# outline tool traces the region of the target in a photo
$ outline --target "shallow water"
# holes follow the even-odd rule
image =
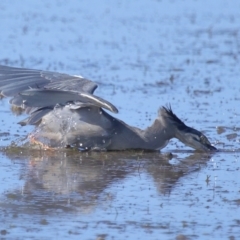
[[[74,4],[56,0],[36,2],[24,0],[20,2],[1,1],[0,5],[2,37],[0,39],[1,47],[0,64],[31,68],[55,70],[72,74],[80,74],[99,83],[96,94],[110,101],[119,108],[120,112],[117,117],[132,125],[145,128],[154,120],[160,106],[170,103],[175,113],[189,125],[204,132],[220,151],[211,155],[197,153],[177,141],[173,141],[159,153],[124,152],[82,153],[71,151],[50,152],[46,151],[34,151],[18,148],[5,148],[13,142],[20,143],[34,127],[21,127],[15,124],[26,116],[11,113],[7,98],[0,102],[1,123],[0,140],[0,216],[1,220],[0,235],[9,239],[47,239],[51,237],[64,240],[66,237],[90,239],[240,239],[240,183],[239,179],[240,163],[239,111],[240,91],[239,78],[240,28],[240,3],[233,1],[210,0],[206,3],[186,1],[180,3],[173,1],[98,1],[91,0],[84,3],[79,2]]]

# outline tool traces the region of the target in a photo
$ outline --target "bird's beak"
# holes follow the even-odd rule
[[[204,144],[200,143],[200,145],[201,145],[199,150],[202,150],[207,152],[210,151],[217,151],[217,148],[216,148],[209,143],[210,144]]]
[[[212,151],[217,151],[217,148],[216,148],[211,144],[206,136],[200,132],[192,128],[187,128],[187,131],[184,131],[179,134],[177,138],[185,144],[190,147],[194,148],[194,149],[207,152]]]
[[[198,139],[199,145],[201,145],[201,149],[205,151],[218,151],[216,150],[218,149],[211,145],[211,144],[206,136],[201,133],[201,135]]]

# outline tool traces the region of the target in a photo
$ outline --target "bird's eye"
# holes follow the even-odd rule
[[[200,140],[202,143],[206,143],[207,141],[206,137],[203,135],[200,136]]]
[[[194,135],[191,135],[191,138],[196,141],[201,141],[201,140],[198,136]]]

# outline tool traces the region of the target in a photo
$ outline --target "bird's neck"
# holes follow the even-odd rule
[[[144,136],[146,140],[146,144],[150,146],[154,149],[160,149],[165,147],[169,141],[170,139],[175,137],[173,128],[169,128],[160,121],[160,119],[156,119],[153,124],[144,131]]]

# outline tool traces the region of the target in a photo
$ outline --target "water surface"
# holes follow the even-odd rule
[[[67,2],[58,0],[35,2],[27,0],[10,2],[3,0],[0,5],[2,37],[0,38],[1,48],[0,63],[11,66],[53,70],[73,74],[80,74],[100,84],[96,94],[110,101],[119,108],[120,113],[116,116],[129,124],[144,128],[150,125],[155,118],[159,107],[170,103],[174,112],[190,126],[203,131],[220,151],[213,154],[198,153],[174,140],[159,153],[125,152],[81,153],[74,151],[35,151],[27,149],[9,147],[13,141],[19,145],[34,127],[21,127],[16,123],[27,116],[11,112],[7,98],[0,101],[1,124],[0,139],[0,217],[1,221],[0,234],[9,239],[65,239],[69,237],[76,239],[187,239],[240,239],[240,190],[239,173],[240,169],[239,154],[240,147],[239,104],[240,87],[239,82],[240,27],[239,1],[228,2],[213,0],[203,3],[199,1],[186,1],[179,3],[175,1],[107,1]]]

